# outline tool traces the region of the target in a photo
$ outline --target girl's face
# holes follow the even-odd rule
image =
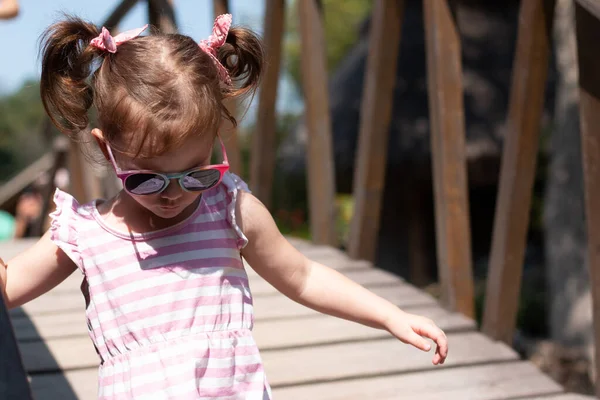
[[[115,154],[117,165],[123,170],[150,170],[166,174],[178,173],[197,167],[209,164],[212,151],[212,139],[206,135],[188,138],[178,147],[160,156],[148,159],[134,159],[121,154]],[[200,192],[189,192],[182,189],[177,180],[173,179],[164,191],[158,194],[144,195],[127,194],[144,208],[156,216],[163,219],[172,219],[189,210],[201,194]]]

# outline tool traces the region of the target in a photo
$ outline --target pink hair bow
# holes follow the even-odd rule
[[[98,37],[94,38],[89,44],[93,46],[111,53],[116,53],[117,49],[117,46],[138,36],[148,27],[148,23],[142,27],[134,29],[121,33],[114,37],[113,37],[105,27],[103,27],[101,32]]]
[[[227,70],[217,58],[217,50],[225,43],[232,21],[232,14],[224,14],[217,17],[214,22],[212,34],[206,39],[201,41],[199,44],[202,50],[206,52],[212,59],[218,70],[219,76],[222,81],[228,85],[231,85],[231,79]]]

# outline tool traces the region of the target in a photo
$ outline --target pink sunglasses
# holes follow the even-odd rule
[[[220,137],[219,138],[222,152],[224,160],[222,164],[211,165],[195,168],[179,173],[165,174],[149,170],[129,170],[123,171],[117,165],[110,146],[106,143],[109,156],[118,178],[122,181],[124,189],[129,193],[135,195],[149,195],[161,193],[165,190],[173,179],[177,179],[180,186],[184,191],[191,192],[201,192],[213,188],[221,182],[224,174],[228,171],[229,165],[225,147]]]

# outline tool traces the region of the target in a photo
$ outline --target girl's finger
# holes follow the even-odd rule
[[[443,331],[436,326],[431,324],[425,324],[416,326],[412,329],[419,335],[432,339],[436,344],[441,357],[446,358],[448,350],[447,338]]]
[[[425,351],[429,351],[431,349],[431,345],[430,344],[427,340],[420,336],[416,333],[412,331],[411,331],[404,340],[406,341],[406,343],[410,344],[421,350]]]

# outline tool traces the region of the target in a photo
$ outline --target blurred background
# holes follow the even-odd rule
[[[578,111],[577,72],[572,1],[558,0],[538,157],[514,348],[572,391],[593,393],[591,373],[592,325],[590,292],[586,261],[586,245]],[[387,157],[386,177],[376,260],[377,265],[401,276],[436,296],[439,292],[436,259],[426,67],[422,1],[408,0],[405,7]],[[517,34],[520,1],[464,0],[458,14],[462,48],[469,195],[477,319],[481,318],[494,218],[502,150]],[[0,185],[5,192],[14,185],[14,178],[45,158],[55,131],[46,127],[39,92],[38,40],[42,30],[66,11],[100,24],[119,2],[65,0],[47,1],[21,0],[17,17],[0,21]],[[323,0],[324,19],[336,184],[337,230],[341,249],[345,248],[353,209],[352,190],[372,0]],[[295,0],[288,0],[277,104],[277,166],[274,177],[272,211],[283,233],[310,239],[306,177],[306,134],[300,65],[300,37]],[[43,216],[41,189],[47,182],[47,175],[30,176],[28,184],[9,196],[0,197],[0,240],[33,235],[31,227]],[[199,41],[210,34],[213,20],[212,0],[174,0],[179,31]],[[235,24],[243,24],[263,33],[264,1],[229,0]],[[249,179],[250,139],[256,128],[256,96],[238,130],[243,163],[242,178]],[[140,1],[118,26],[122,31],[143,25],[147,20],[147,5]],[[71,178],[65,169],[56,174],[54,185],[68,190]],[[409,267],[417,257],[424,272],[416,281]],[[416,255],[410,252],[410,243],[416,236],[426,250]],[[9,0],[0,0],[0,6],[8,4]]]

